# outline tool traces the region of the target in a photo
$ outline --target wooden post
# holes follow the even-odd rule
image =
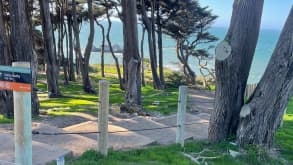
[[[18,92],[14,91],[13,93],[14,105],[14,126],[15,136],[14,134],[15,142],[15,161],[16,165],[32,165],[32,141],[31,120],[31,92]],[[18,67],[25,67],[30,68],[30,63],[28,62],[14,62],[11,66]]]
[[[98,127],[100,134],[99,133],[98,144],[98,149],[101,154],[105,156],[107,156],[108,152],[108,122],[109,104],[109,82],[105,80],[101,80],[99,83],[99,101],[98,120]]]
[[[184,148],[184,139],[185,117],[186,110],[187,94],[187,90],[188,90],[187,86],[180,86],[179,89],[178,106],[177,120],[177,124],[176,139],[176,143],[180,143],[182,148],[183,146]]]

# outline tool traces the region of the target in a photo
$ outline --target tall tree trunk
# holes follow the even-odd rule
[[[69,46],[69,81],[75,81],[74,65],[73,56],[73,39],[72,30],[72,26],[73,20],[72,22],[72,17],[69,13],[67,16],[68,24],[68,30]]]
[[[124,86],[123,80],[121,74],[118,58],[115,55],[112,45],[110,38],[110,32],[112,27],[112,23],[110,17],[110,15],[108,9],[106,9],[106,12],[108,24],[108,28],[106,36],[108,44],[108,45],[110,49],[111,54],[115,62],[116,67],[119,80],[120,85],[120,89],[124,90],[125,88],[125,84]]]
[[[44,40],[45,53],[47,60],[47,65],[46,72],[47,78],[48,94],[49,98],[51,98],[60,97],[60,93],[58,83],[59,65],[58,65],[56,52],[55,45],[53,39],[54,32],[53,34],[53,32],[51,20],[49,6],[49,0],[39,0],[42,20],[42,25]]]
[[[89,62],[92,49],[94,38],[94,31],[95,33],[94,24],[94,20],[92,4],[92,0],[87,0],[89,17],[90,27],[90,32],[85,50],[84,55],[81,60],[81,71],[83,84],[83,88],[86,93],[91,93],[95,94],[96,92],[92,87],[90,82],[89,73]]]
[[[232,17],[228,33],[222,43],[217,47],[215,68],[216,70],[216,90],[215,111],[212,112],[209,129],[209,140],[213,142],[217,142],[226,138],[230,135],[236,134],[236,132],[239,120],[239,113],[244,102],[244,94],[249,72],[256,46],[259,34],[262,11],[264,0],[247,0],[243,1],[239,0],[235,0],[234,3]]]
[[[144,67],[145,67],[144,64],[144,43],[145,33],[146,31],[143,25],[142,26],[142,31],[141,46],[141,76],[142,84],[143,86],[147,85],[145,84]]]
[[[161,18],[159,10],[159,4],[158,2],[157,15],[157,27],[158,31],[157,29],[158,41],[158,49],[159,65],[159,72],[160,80],[163,86],[165,86],[164,74],[163,59],[163,46],[162,31]]]
[[[76,61],[75,59],[76,63],[76,71],[77,75],[79,75],[81,70],[81,61],[80,63],[82,56],[80,43],[79,30],[79,25],[77,20],[77,16],[76,7],[77,4],[75,0],[72,0],[72,5],[73,21],[73,29],[75,41],[75,49]]]
[[[12,61],[10,53],[9,48],[7,33],[5,29],[5,25],[3,17],[3,8],[2,1],[0,1],[0,60],[0,65],[11,65],[11,61]],[[11,118],[13,117],[13,96],[11,91],[0,91],[0,113],[5,115],[6,117]]]
[[[101,24],[96,20],[95,20],[97,25],[100,27],[102,35],[102,43],[100,48],[101,50],[100,49],[101,53],[101,76],[104,77],[105,77],[105,70],[104,61],[104,57],[105,41],[105,29],[103,25]]]
[[[14,56],[14,61],[23,61],[30,62],[33,75],[32,73],[32,85],[33,89],[36,87],[36,75],[33,74],[37,72],[35,65],[31,63],[35,61],[34,60],[33,49],[32,34],[31,23],[29,15],[28,5],[28,1],[23,0],[23,1],[14,0],[10,0],[9,3],[10,8],[11,30],[11,51],[13,58]],[[36,94],[36,91],[32,90],[32,110],[33,114],[38,114],[39,111],[38,106],[39,105],[38,98]]]
[[[156,4],[156,0],[151,0],[151,20],[150,18],[151,26],[151,32],[153,43],[152,41],[154,52],[155,62],[153,62],[157,65],[158,64],[157,61],[157,54],[156,39],[156,35],[155,20],[156,22],[155,17],[155,12]]]
[[[148,43],[149,47],[150,59],[151,68],[153,79],[153,84],[155,89],[161,89],[163,88],[157,72],[157,67],[155,51],[154,44],[153,45],[154,40],[152,34],[152,24],[150,20],[147,15],[145,7],[145,0],[141,0],[141,6],[142,4],[141,10],[143,22],[145,26],[148,33]]]
[[[68,85],[69,84],[68,80],[67,63],[67,59],[65,58],[64,51],[64,33],[65,28],[64,23],[64,5],[62,1],[61,4],[59,14],[59,19],[60,21],[58,30],[59,34],[58,47],[58,53],[61,59],[60,62],[59,66],[61,66],[63,67],[64,81],[64,85]]]
[[[128,110],[133,110],[138,111],[142,108],[138,108],[141,106],[141,82],[140,75],[141,77],[140,68],[141,60],[139,54],[138,38],[137,21],[136,0],[122,0],[123,22],[124,49],[123,56],[124,75],[125,75],[124,79],[127,85],[126,92],[125,105]]]
[[[243,106],[240,113],[240,121],[237,134],[238,141],[240,145],[249,144],[253,144],[262,145],[267,147],[271,147],[274,141],[274,136],[276,131],[279,127],[286,107],[289,101],[293,87],[293,17],[293,8],[292,6],[289,16],[280,36],[279,40],[268,65],[264,74],[254,93],[246,105]]]

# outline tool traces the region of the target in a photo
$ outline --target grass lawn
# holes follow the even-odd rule
[[[293,164],[293,98],[291,98],[290,102],[289,102],[287,110],[287,114],[285,115],[284,120],[283,126],[276,134],[276,142],[280,147],[282,155],[292,164]]]
[[[137,165],[135,164],[144,165],[190,165],[197,164],[185,156],[184,157],[183,152],[189,154],[189,155],[193,154],[195,158],[198,152],[205,151],[199,156],[206,157],[216,157],[216,159],[206,160],[205,161],[199,160],[201,164],[206,161],[209,165],[259,165],[265,164],[274,165],[283,164],[280,160],[276,160],[271,158],[264,152],[253,147],[248,147],[248,150],[246,154],[234,158],[228,154],[229,150],[238,151],[239,149],[238,147],[226,142],[224,142],[214,145],[204,142],[188,142],[183,150],[179,145],[159,146],[152,146],[145,149],[141,149],[126,151],[110,151],[108,157],[104,157],[95,151],[91,150],[84,153],[81,157],[74,159],[67,159],[65,164],[76,165],[90,165],[94,164],[113,165]]]
[[[49,99],[46,93],[42,93],[38,94],[40,101],[40,109],[47,112],[51,115],[65,115],[71,112],[92,112],[96,113],[98,109],[97,102],[98,104],[98,94],[95,95],[83,93],[82,86],[79,79],[77,82],[70,82],[70,85],[60,85],[60,89],[63,96],[64,97]],[[146,111],[153,111],[158,112],[162,114],[169,114],[177,111],[178,88],[169,88],[165,90],[154,90],[151,84],[148,84],[144,87],[142,87],[142,98],[143,106]],[[106,65],[105,75],[106,73],[106,79],[110,81],[110,105],[119,105],[124,103],[125,91],[120,90],[118,79],[117,81],[115,67],[111,65]],[[99,66],[94,66],[92,69],[95,73],[90,74],[92,85],[98,92],[98,83],[102,78],[96,68],[94,68]],[[46,78],[44,74],[43,75],[39,75],[38,88],[41,91],[47,91]],[[159,101],[161,103],[157,105],[151,104],[155,101]],[[62,78],[62,76],[59,77]]]

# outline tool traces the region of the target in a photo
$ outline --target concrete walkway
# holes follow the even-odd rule
[[[133,131],[130,130],[137,130],[172,126],[176,125],[176,115],[172,115],[170,116],[162,117],[158,118],[144,117],[139,116],[128,119],[123,119],[112,116],[109,119],[109,132],[122,131],[130,131],[128,132],[113,133],[109,134],[109,148],[116,150],[123,150],[143,147],[152,144],[156,143],[164,145],[174,143],[176,136],[176,128],[161,129],[157,130]],[[52,161],[61,156],[68,155],[78,156],[89,149],[97,149],[97,139],[99,138],[97,134],[84,134],[80,135],[59,135],[55,136],[47,135],[33,135],[33,164],[44,164]],[[198,123],[196,124],[186,126],[185,133],[185,139],[193,139],[200,140],[207,139],[209,115],[209,111],[213,104],[212,93],[207,94],[198,92],[197,94],[193,93],[190,93],[190,103],[194,109],[186,115],[186,123]],[[49,122],[34,122],[32,126],[33,130],[41,132],[51,133],[60,132],[93,132],[98,130],[96,117],[87,116],[87,120],[81,120],[82,122],[77,124],[71,125],[64,128],[59,128]],[[13,125],[0,125],[0,140],[1,144],[0,149],[0,165],[9,164],[8,162],[14,162],[14,148]],[[195,106],[197,104],[204,104],[208,107],[205,109],[199,105]],[[193,112],[195,109],[196,113]]]

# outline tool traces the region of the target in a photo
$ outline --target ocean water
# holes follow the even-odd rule
[[[254,57],[250,73],[248,83],[257,83],[260,79],[263,74],[272,54],[281,31],[263,29],[260,33],[258,43]],[[175,70],[178,70],[178,65],[175,64],[179,62],[176,56],[176,49],[175,51],[176,44],[175,40],[169,37],[164,35],[163,38],[163,45],[164,65]],[[123,34],[122,23],[115,21],[113,21],[112,29],[110,35],[111,40],[112,44],[118,44],[123,49]],[[81,41],[81,47],[85,48],[89,32],[89,26],[85,22],[81,29],[80,37]],[[227,28],[217,27],[211,27],[210,32],[219,38],[219,42],[223,39],[227,32]],[[96,47],[100,47],[102,39],[101,30],[96,26],[94,45]],[[96,64],[101,62],[100,56],[100,52],[93,52],[90,60],[90,64]],[[105,53],[105,64],[113,64],[114,61],[110,53]],[[196,59],[190,58],[190,64],[198,75],[197,63]],[[147,35],[144,43],[144,50],[145,58],[148,58],[149,50],[148,52]],[[139,43],[141,38],[141,26],[138,26],[139,38]],[[117,56],[121,65],[122,58],[122,54],[117,54]],[[209,65],[214,66],[214,60],[212,60]],[[103,23],[107,29],[107,23],[104,21],[101,22]],[[210,54],[214,54],[214,50],[210,50]],[[217,45],[216,41],[213,45]]]

